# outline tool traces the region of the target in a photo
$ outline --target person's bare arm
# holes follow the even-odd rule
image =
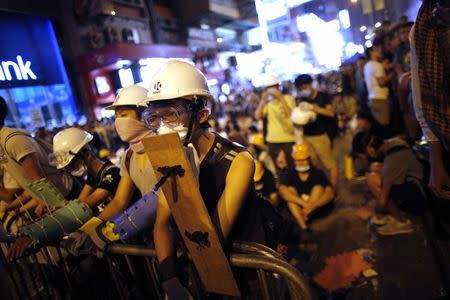
[[[266,106],[268,97],[270,95],[266,92],[265,91],[262,95],[262,98],[256,111],[254,116],[257,121],[263,118],[264,112],[264,107]]]
[[[236,156],[231,165],[226,178],[226,182],[224,190],[220,198],[213,218],[213,222],[222,237],[226,240],[235,222],[241,208],[253,183],[254,168],[255,168],[253,159],[248,152],[241,152]]]
[[[41,165],[37,156],[37,154],[33,153],[27,155],[20,160],[20,163],[31,180],[33,182],[42,178],[46,176],[45,175],[42,169]]]
[[[335,113],[332,105],[331,104],[327,105],[323,108],[318,105],[314,104],[313,107],[313,111],[317,113],[318,114],[328,117],[333,118],[335,115]]]
[[[133,182],[131,178],[127,176],[122,176],[120,181],[115,195],[114,196],[113,200],[109,203],[98,217],[99,218],[104,221],[106,221],[120,213],[125,210],[129,203],[131,199],[135,187]]]
[[[332,201],[335,195],[333,188],[330,186],[325,187],[323,194],[319,197],[319,198],[314,204],[315,207],[321,207],[327,204]]]
[[[21,189],[21,188],[8,189],[3,187],[4,186],[0,186],[0,199],[5,201],[5,202],[9,203],[14,200],[15,195],[20,193]]]
[[[279,91],[277,91],[274,96],[279,100],[282,105],[283,109],[289,118],[292,112],[292,108],[290,107],[282,93]]]
[[[279,188],[279,191],[281,196],[285,201],[297,204],[297,205],[304,206],[308,205],[308,203],[299,197],[297,192],[294,187],[281,184]]]

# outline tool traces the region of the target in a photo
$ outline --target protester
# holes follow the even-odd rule
[[[306,230],[308,227],[306,222],[313,212],[324,206],[334,199],[334,191],[330,183],[324,173],[312,166],[310,156],[308,144],[297,144],[293,147],[292,156],[295,162],[295,171],[291,170],[283,175],[280,179],[280,196],[286,201],[290,212],[302,230]]]
[[[305,141],[309,146],[311,150],[312,159],[315,163],[323,166],[329,173],[330,182],[334,186],[336,186],[338,178],[338,171],[336,162],[333,157],[331,151],[331,144],[330,139],[327,133],[327,125],[334,121],[335,114],[331,102],[328,95],[317,90],[312,87],[312,83],[313,81],[311,76],[304,74],[297,77],[295,81],[295,85],[299,92],[299,95],[301,99],[310,103],[313,112],[317,114],[316,120],[305,125],[303,133]]]
[[[258,108],[255,113],[255,119],[258,120],[262,119],[263,117],[267,118],[267,133],[265,137],[269,153],[273,161],[275,161],[281,150],[288,156],[295,141],[295,138],[293,126],[290,116],[295,105],[294,99],[289,95],[283,95],[279,89],[279,80],[274,76],[268,76],[268,77],[265,83],[265,91],[262,96],[262,99]]]

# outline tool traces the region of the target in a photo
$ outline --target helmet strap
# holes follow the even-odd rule
[[[196,117],[197,111],[195,108],[192,112],[192,113],[188,126],[188,131],[186,137],[184,141],[184,145],[186,148],[189,143],[191,138],[192,138],[192,134],[194,123]]]

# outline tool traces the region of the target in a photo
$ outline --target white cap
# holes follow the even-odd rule
[[[116,97],[114,103],[104,109],[109,110],[113,110],[117,107],[122,106],[127,106],[146,107],[144,99],[145,100],[147,96],[148,90],[138,85],[132,85],[121,90]]]
[[[53,141],[53,153],[49,155],[49,161],[59,169],[66,167],[72,160],[79,151],[93,139],[93,136],[89,133],[83,130],[76,128],[69,128],[61,131],[54,136]]]
[[[195,95],[208,100],[212,98],[207,82],[206,78],[201,71],[191,64],[180,60],[170,59],[158,70],[151,80],[148,95],[146,102],[174,99],[179,98],[194,99]]]

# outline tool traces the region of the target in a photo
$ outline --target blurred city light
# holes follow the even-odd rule
[[[375,28],[379,28],[382,24],[379,22],[378,21],[375,25],[374,24]]]
[[[367,34],[365,36],[366,41],[367,39],[368,41],[371,37],[371,35]]]
[[[346,29],[350,28],[351,25],[350,20],[349,11],[346,9],[339,11],[339,19],[341,23],[343,28]]]
[[[361,32],[363,32],[367,30],[367,27],[365,26],[361,26],[360,29]]]
[[[372,47],[372,41],[371,40],[367,40],[365,43],[365,46],[368,48]]]

